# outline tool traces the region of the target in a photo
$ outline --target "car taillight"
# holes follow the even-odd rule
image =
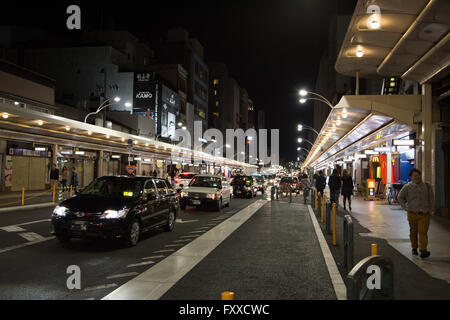
[[[175,179],[175,183],[178,183],[179,179],[178,177],[175,177],[174,181]]]

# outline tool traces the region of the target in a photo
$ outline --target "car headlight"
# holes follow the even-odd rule
[[[129,210],[130,209],[124,209],[120,210],[106,210],[102,216],[101,217],[101,218],[108,219],[116,219],[125,217]]]
[[[53,212],[53,215],[58,216],[65,216],[66,214],[67,208],[63,206],[56,206]]]
[[[188,197],[188,192],[181,192],[180,195],[182,197]]]
[[[212,199],[216,199],[216,194],[207,194],[207,198]]]

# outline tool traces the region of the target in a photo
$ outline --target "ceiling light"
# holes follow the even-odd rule
[[[6,119],[10,116],[8,114],[4,114],[1,116],[5,119]]]
[[[147,147],[150,145],[147,143],[144,145]]]
[[[92,135],[92,132],[88,131],[88,133],[87,131],[88,135]]]
[[[68,127],[65,127],[66,132],[67,131],[70,131],[70,127],[66,126]]]
[[[363,57],[364,53],[362,49],[360,47],[356,52],[356,56],[359,58]]]
[[[108,135],[106,135],[106,138],[109,139],[111,137]]]
[[[38,120],[37,123],[40,127],[41,126],[43,125],[43,121],[42,120]]]
[[[15,101],[14,103],[15,105],[19,105],[19,102]]]

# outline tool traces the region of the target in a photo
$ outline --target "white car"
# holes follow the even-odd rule
[[[222,176],[212,175],[196,175],[190,182],[188,187],[182,190],[180,196],[181,196],[180,203],[181,208],[185,209],[187,205],[196,206],[209,205],[213,205],[216,211],[220,211],[223,206],[230,206],[232,195],[232,188],[226,178]]]
[[[175,188],[177,190],[185,188],[189,185],[189,183],[193,177],[197,175],[199,173],[189,172],[184,172],[180,174],[179,175],[179,176],[174,178]]]

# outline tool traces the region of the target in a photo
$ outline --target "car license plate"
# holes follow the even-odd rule
[[[71,225],[71,230],[86,231],[87,229],[87,223],[84,221],[73,221]]]
[[[192,200],[192,204],[196,205],[200,205],[201,203],[201,201],[199,200]]]

